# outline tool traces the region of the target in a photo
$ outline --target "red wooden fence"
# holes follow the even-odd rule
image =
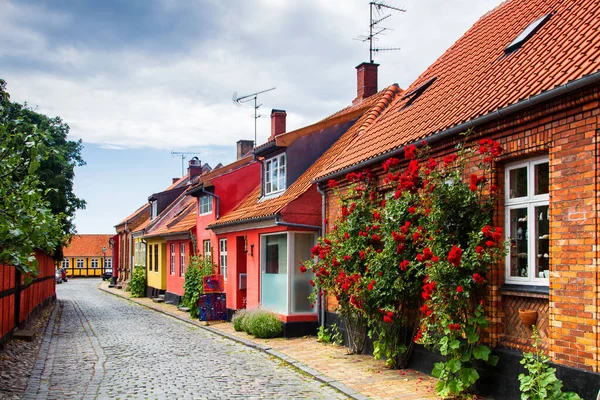
[[[7,339],[10,333],[21,324],[25,323],[33,312],[44,303],[55,298],[56,289],[55,276],[55,263],[53,258],[43,253],[39,252],[36,256],[39,272],[37,277],[33,282],[26,286],[23,279],[13,266],[0,265],[0,344]]]

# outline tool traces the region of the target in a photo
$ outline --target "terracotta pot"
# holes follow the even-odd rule
[[[537,319],[537,311],[533,310],[521,309],[519,311],[519,316],[524,326],[530,327],[536,323]]]

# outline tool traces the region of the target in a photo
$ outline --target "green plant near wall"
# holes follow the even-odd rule
[[[185,274],[184,289],[184,293],[182,305],[190,309],[190,316],[193,318],[198,318],[199,314],[198,305],[199,296],[203,294],[203,277],[213,273],[214,266],[211,257],[207,258],[200,256],[193,256]]]
[[[331,326],[327,327],[323,325],[318,328],[317,335],[317,341],[325,343],[332,343],[338,345],[343,345],[343,335],[339,330],[336,324],[332,324]]]
[[[532,337],[533,341],[534,352],[525,353],[523,359],[520,361],[527,371],[527,374],[520,374],[518,378],[520,382],[521,400],[541,400],[545,399],[566,400],[573,400],[582,399],[575,392],[562,392],[562,381],[555,376],[556,369],[549,366],[549,360],[540,348],[540,338],[536,327],[534,325]]]
[[[258,338],[272,338],[281,336],[283,333],[283,324],[276,315],[268,311],[260,309],[254,309],[252,310],[246,310],[243,314],[243,318],[239,326],[247,333],[253,335]]]
[[[129,289],[131,292],[131,296],[136,298],[144,296],[146,283],[146,270],[144,266],[136,265],[134,269],[133,275],[130,282]]]

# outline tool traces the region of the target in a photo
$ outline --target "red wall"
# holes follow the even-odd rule
[[[167,270],[166,289],[167,292],[183,296],[183,285],[186,277],[180,275],[181,266],[180,249],[181,244],[185,244],[185,255],[184,270],[186,270],[191,259],[192,251],[191,253],[192,245],[192,241],[188,239],[186,240],[179,240],[167,241],[166,252],[166,272]],[[174,274],[171,274],[171,244],[175,244],[175,269]]]

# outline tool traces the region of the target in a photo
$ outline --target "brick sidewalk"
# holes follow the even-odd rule
[[[243,332],[235,332],[231,323],[212,323],[208,326],[191,318],[188,313],[180,311],[175,306],[162,303],[154,303],[150,298],[130,298],[128,292],[108,287],[107,282],[102,282],[100,289],[128,299],[142,305],[197,325],[214,332],[260,349],[276,356],[323,381],[335,387],[339,386],[348,395],[355,398],[388,399],[439,399],[435,392],[436,379],[412,370],[390,370],[385,367],[384,362],[367,355],[348,355],[344,347],[335,345],[318,343],[315,337],[308,337],[288,339],[279,338],[273,339],[257,339]]]

